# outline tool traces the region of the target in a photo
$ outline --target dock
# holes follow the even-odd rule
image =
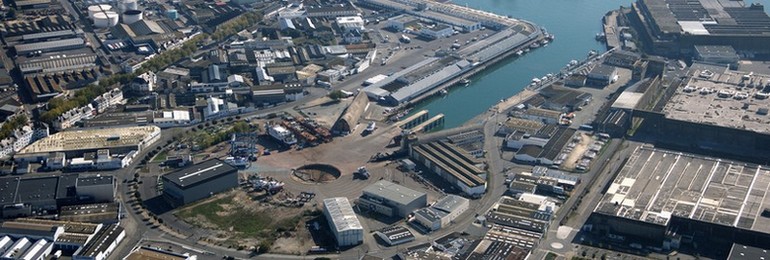
[[[442,90],[447,89],[458,84],[463,79],[469,78],[486,69],[490,66],[494,65],[508,58],[520,50],[527,48],[534,43],[540,42],[545,39],[545,35],[541,34],[539,36],[531,40],[525,42],[507,51],[495,58],[477,66],[463,74],[449,80],[435,88],[421,95],[414,98],[404,105],[405,108],[420,102],[425,99],[430,97]]]
[[[395,123],[394,125],[403,129],[410,129],[424,122],[429,119],[429,115],[428,110],[422,110],[406,118]]]
[[[439,114],[418,125],[410,129],[411,134],[412,133],[418,133],[427,132],[435,128],[443,125],[445,120],[444,119],[444,114]]]
[[[619,33],[617,30],[617,16],[619,15],[619,11],[615,10],[603,17],[603,31],[605,35],[605,40],[607,49],[612,49],[617,47],[621,47],[620,39],[619,37]]]

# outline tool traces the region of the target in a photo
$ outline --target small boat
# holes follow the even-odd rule
[[[447,95],[448,93],[448,91],[446,89],[442,89],[439,91],[440,95]]]
[[[523,55],[524,51],[523,50],[519,50],[515,53],[518,57],[519,56]]]
[[[525,48],[523,51],[526,53],[530,51],[530,49],[529,48]]]
[[[541,42],[542,45],[547,45],[549,42],[549,40],[547,39],[543,39]]]
[[[472,81],[466,78],[464,78],[458,82],[461,84],[462,84],[466,86],[470,84],[471,82]]]
[[[540,47],[540,44],[536,42],[532,44],[531,43],[530,48],[535,49]]]
[[[601,33],[597,33],[595,37],[596,40],[598,41],[602,41],[606,39],[606,35],[602,32]]]

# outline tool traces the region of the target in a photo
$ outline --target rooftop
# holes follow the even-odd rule
[[[328,215],[332,216],[332,221],[334,225],[338,232],[342,232],[348,230],[359,230],[363,229],[363,228],[351,206],[347,198],[341,197],[334,198],[328,198],[323,200],[324,208],[328,211]]]
[[[732,57],[737,56],[736,51],[732,46],[728,45],[696,45],[694,47],[697,53],[702,56],[721,56]]]
[[[692,77],[684,85],[679,87],[663,109],[667,118],[703,124],[707,124],[731,128],[742,129],[759,133],[770,134],[770,117],[761,114],[760,110],[770,108],[770,90],[767,86],[770,81],[770,76],[733,71],[717,72],[706,70],[691,70]]]
[[[770,252],[765,249],[755,247],[743,245],[735,243],[732,246],[728,259],[733,260],[759,260],[770,259]]]
[[[408,204],[417,199],[426,195],[426,193],[413,190],[408,188],[391,182],[386,180],[381,180],[363,189],[364,194],[372,194],[381,197],[385,199],[399,204],[404,205]]]
[[[382,234],[382,236],[387,237],[392,243],[397,244],[402,241],[405,242],[414,239],[414,236],[410,230],[404,227],[400,226],[390,226],[392,227],[387,227],[377,231],[375,231]]]
[[[37,176],[39,177],[28,178],[10,177],[0,178],[0,205],[6,205],[18,203],[26,203],[47,201],[53,203],[57,199],[66,197],[71,194],[67,191],[74,186],[74,178],[62,176],[61,177],[51,176]]]
[[[631,110],[635,109],[639,102],[644,95],[644,93],[639,93],[635,92],[623,91],[618,97],[611,107],[621,109],[631,109]]]
[[[686,33],[700,35],[755,35],[770,34],[768,27],[770,19],[761,5],[747,7],[743,1],[702,0],[696,1],[670,0],[639,0],[640,4],[645,6],[654,22],[663,33],[677,33],[682,34]]]
[[[124,259],[129,260],[172,260],[176,259],[181,260],[185,260],[189,257],[182,255],[172,252],[167,252],[162,250],[146,247],[142,247],[132,252]]]
[[[17,53],[25,53],[34,51],[43,50],[49,49],[62,46],[85,46],[85,41],[81,38],[74,38],[70,39],[56,40],[34,43],[16,45],[15,48]]]
[[[77,150],[92,150],[106,148],[141,145],[144,144],[151,136],[160,135],[160,127],[149,125],[151,126],[142,126],[115,128],[91,129],[80,129],[76,130],[59,132],[42,139],[28,146],[20,151],[19,154],[38,153],[44,153]]]
[[[646,147],[640,147],[635,150],[609,187],[594,212],[665,226],[673,216],[766,233],[770,233],[770,218],[760,216],[762,211],[770,206],[770,197],[767,193],[770,186],[770,168],[739,162]]]
[[[98,223],[118,221],[118,212],[120,207],[118,203],[100,203],[98,204],[92,204],[69,206],[62,206],[59,213],[59,217],[61,220],[77,222]]]
[[[77,184],[76,184],[78,187],[89,186],[103,185],[107,184],[111,184],[115,181],[113,176],[106,176],[96,175],[98,176],[83,177],[79,177],[77,180]]]
[[[112,243],[117,243],[117,240],[121,240],[125,232],[123,228],[117,225],[110,225],[100,230],[91,241],[84,246],[77,255],[82,256],[94,257],[105,252],[110,251],[110,247],[115,245]]]
[[[464,203],[469,203],[468,199],[455,195],[449,194],[441,199],[431,206],[432,207],[450,213],[454,211]]]
[[[216,178],[223,175],[237,171],[237,169],[218,159],[212,159],[193,165],[191,165],[182,169],[163,175],[163,179],[176,185],[182,188],[190,187],[204,182],[210,179]]]

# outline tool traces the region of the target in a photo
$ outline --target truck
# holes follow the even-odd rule
[[[368,171],[365,167],[366,166],[362,166],[358,168],[354,174],[358,177],[362,179],[367,179],[370,177],[370,173]]]

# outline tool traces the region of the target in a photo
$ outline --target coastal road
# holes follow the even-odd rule
[[[553,218],[553,222],[549,227],[544,240],[542,240],[538,248],[532,252],[533,259],[543,259],[549,251],[562,255],[570,253],[575,246],[572,242],[576,235],[583,225],[588,219],[601,198],[604,187],[622,164],[622,158],[625,158],[634,148],[625,148],[627,145],[623,139],[615,138],[608,145],[602,153],[597,159],[596,163],[588,173],[581,177],[583,183],[574,190],[572,195],[562,206]],[[574,206],[575,210],[571,210]]]

